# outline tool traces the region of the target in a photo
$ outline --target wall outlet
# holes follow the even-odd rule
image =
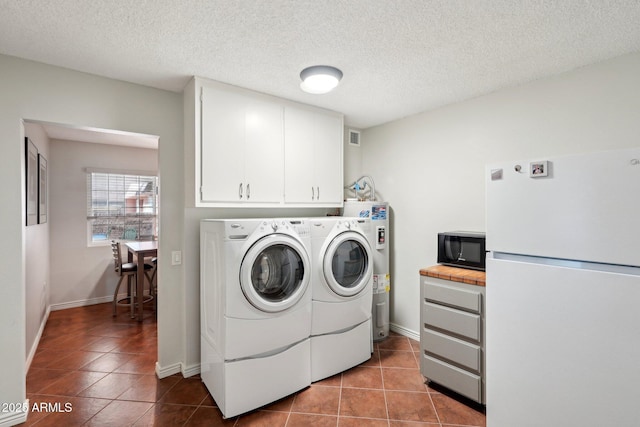
[[[181,251],[173,251],[171,252],[171,256],[172,262],[171,260],[172,265],[180,265],[182,262],[182,255]]]

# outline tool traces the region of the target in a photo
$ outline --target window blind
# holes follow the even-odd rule
[[[91,242],[95,242],[115,240],[153,240],[157,235],[158,194],[157,187],[157,176],[131,175],[119,173],[97,172],[88,172],[87,177],[87,217]]]

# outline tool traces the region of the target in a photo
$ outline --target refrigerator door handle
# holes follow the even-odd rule
[[[487,256],[497,260],[501,260],[518,262],[530,264],[534,264],[560,267],[584,270],[598,271],[612,273],[635,275],[640,276],[640,267],[593,262],[553,258],[549,258],[533,256],[496,252],[489,252]]]

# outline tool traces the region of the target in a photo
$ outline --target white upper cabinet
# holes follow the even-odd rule
[[[333,114],[319,114],[315,111],[303,107],[285,106],[285,203],[331,206],[341,206],[343,195],[343,166],[342,156],[343,150],[343,120],[341,115]]]
[[[254,98],[237,92],[215,87],[203,86],[201,102],[202,119],[201,144],[201,201],[207,203],[279,203],[282,197],[283,173],[283,107],[275,103]]]
[[[216,82],[195,78],[184,91],[185,125],[185,140],[194,142],[185,144],[187,204],[198,207],[274,207],[295,206],[342,207],[343,187],[343,115]]]

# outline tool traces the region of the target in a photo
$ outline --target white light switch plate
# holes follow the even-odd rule
[[[172,254],[172,265],[180,265],[182,262],[182,255],[181,251],[172,251],[171,256]]]

